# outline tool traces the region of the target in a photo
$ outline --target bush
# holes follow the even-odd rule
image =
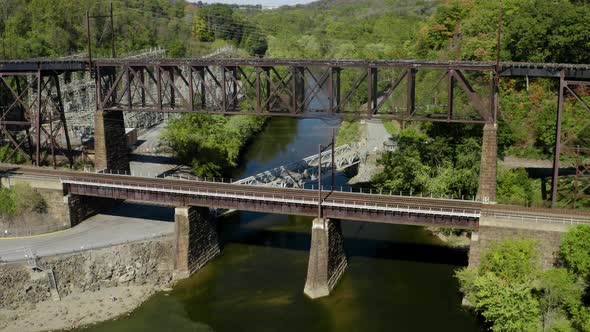
[[[27,184],[19,183],[10,188],[0,188],[0,217],[9,219],[22,216],[28,213],[45,213],[47,210],[47,204],[41,195]]]

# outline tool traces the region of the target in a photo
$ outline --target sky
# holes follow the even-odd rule
[[[250,4],[255,5],[260,4],[264,6],[270,6],[291,5],[307,3],[314,1],[315,0],[200,0],[206,3],[216,3],[239,4]],[[192,2],[198,2],[198,0],[189,0]]]

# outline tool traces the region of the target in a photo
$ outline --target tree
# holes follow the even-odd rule
[[[556,326],[560,326],[560,330],[572,330],[571,325],[567,318],[567,313],[580,307],[582,303],[581,299],[583,292],[583,285],[576,281],[576,277],[564,268],[552,268],[542,274],[540,280],[538,288],[538,293],[540,300],[540,306],[543,331],[549,331]]]
[[[587,281],[590,281],[590,225],[578,225],[567,232],[563,238],[560,253],[566,267],[575,274]]]
[[[540,302],[533,292],[539,272],[537,265],[538,259],[537,243],[531,240],[521,239],[509,239],[493,245],[482,257],[481,265],[477,268],[470,267],[459,270],[456,275],[466,297],[473,305],[475,310],[480,313],[491,326],[493,331],[534,331],[540,322]]]

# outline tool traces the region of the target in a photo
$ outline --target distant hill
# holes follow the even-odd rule
[[[315,9],[331,9],[348,6],[367,6],[376,9],[380,8],[381,9],[404,10],[421,11],[417,14],[430,15],[434,12],[436,5],[436,0],[318,0],[302,6]]]

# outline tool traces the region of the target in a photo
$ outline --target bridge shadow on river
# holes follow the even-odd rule
[[[360,234],[365,227],[375,225],[370,223],[347,221],[342,221],[345,240],[345,250],[349,258],[362,257],[452,265],[467,265],[467,249],[449,247],[445,245],[391,241],[387,240],[361,237]],[[217,225],[222,246],[234,243],[249,245],[301,251],[309,251],[311,240],[311,221],[306,221],[302,226],[309,231],[275,229],[281,226],[282,222],[274,223],[266,227],[254,227],[247,221],[241,220],[237,214],[219,218]],[[121,217],[137,218],[167,222],[174,222],[174,209],[162,206],[131,202],[125,202],[109,210],[99,211],[103,214]],[[396,228],[417,226],[387,225],[379,225],[383,227],[392,227]],[[257,219],[267,214],[248,213]]]

